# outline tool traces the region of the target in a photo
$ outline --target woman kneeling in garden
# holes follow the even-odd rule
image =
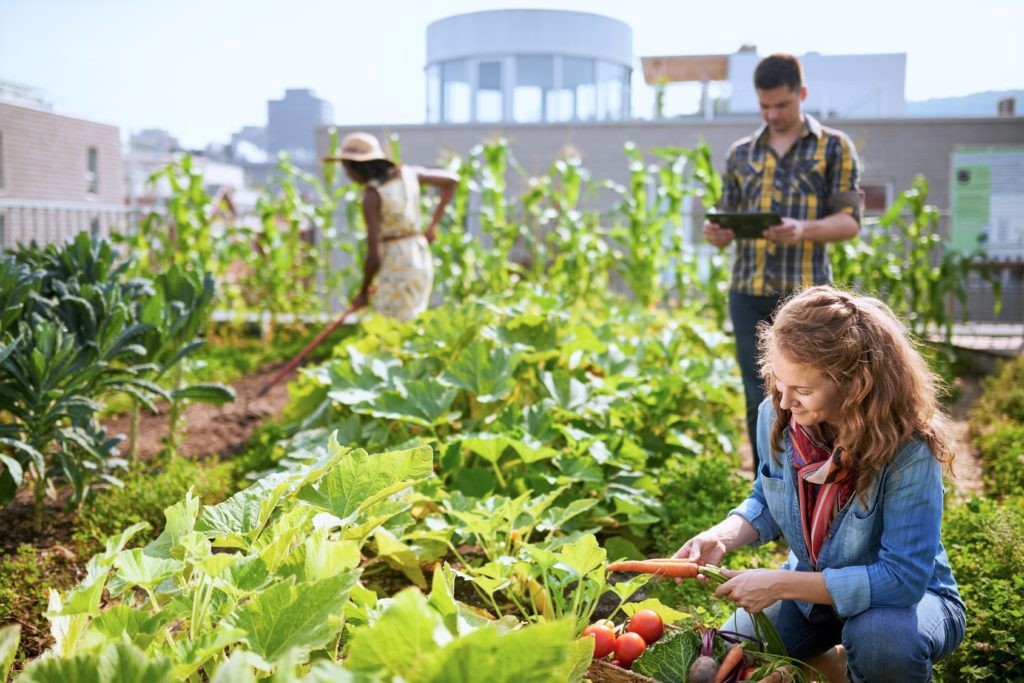
[[[948,655],[965,636],[965,611],[940,538],[943,503],[942,470],[954,457],[937,399],[940,384],[913,345],[901,323],[882,302],[819,285],[796,295],[780,308],[773,324],[760,330],[760,368],[770,394],[760,407],[756,433],[761,464],[750,496],[718,524],[687,541],[675,556],[718,565],[726,552],[747,544],[758,545],[782,536],[790,547],[789,559],[782,570],[723,571],[730,579],[715,591],[735,601],[740,608],[724,629],[751,633],[750,613],[764,611],[776,626],[792,657],[808,660],[842,643],[847,653],[847,675],[854,681],[930,681],[933,663]]]

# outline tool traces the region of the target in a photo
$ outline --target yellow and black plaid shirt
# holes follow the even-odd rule
[[[860,167],[856,152],[849,138],[840,131],[823,126],[811,116],[805,114],[805,127],[801,136],[781,160],[768,143],[767,125],[762,125],[754,134],[735,142],[728,154],[723,182],[722,211],[775,212],[781,216],[799,219],[818,219],[842,211],[860,221]],[[806,240],[797,245],[786,246],[763,239],[737,239],[731,287],[736,292],[760,296],[788,293],[802,286],[831,282],[831,268],[826,244]]]

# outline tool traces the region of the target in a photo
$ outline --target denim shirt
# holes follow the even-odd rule
[[[926,590],[963,605],[939,535],[944,504],[941,466],[925,442],[916,440],[901,448],[893,460],[877,474],[866,494],[866,505],[856,493],[832,522],[817,561],[838,615],[845,620],[871,607],[903,607],[918,604]],[[770,431],[776,415],[769,399],[758,408],[757,439],[761,462],[751,495],[730,513],[744,517],[759,532],[754,546],[783,537],[791,549],[787,568],[814,572],[803,536],[793,460],[793,446],[787,433],[782,439],[783,452],[770,455]],[[812,620],[813,603],[796,602],[802,612]]]

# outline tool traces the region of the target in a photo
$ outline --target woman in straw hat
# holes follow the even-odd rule
[[[437,228],[446,207],[453,197],[458,181],[457,176],[444,170],[420,168],[396,164],[387,158],[377,138],[366,132],[357,132],[344,137],[338,156],[329,157],[324,161],[341,161],[348,176],[364,188],[362,205],[367,231],[367,248],[362,286],[352,303],[357,307],[367,306],[372,291],[374,309],[386,317],[404,321],[413,319],[428,307],[433,281],[433,265],[429,245],[436,237]],[[440,187],[440,199],[427,229],[420,233],[420,185]]]

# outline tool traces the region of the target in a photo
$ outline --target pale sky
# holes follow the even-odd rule
[[[224,141],[244,125],[266,125],[266,100],[282,98],[286,88],[310,88],[334,106],[336,124],[422,123],[425,117],[425,49],[427,23],[454,14],[491,9],[544,8],[594,12],[619,19],[632,26],[634,55],[730,54],[744,44],[755,44],[760,55],[776,52],[837,54],[906,53],[906,97],[908,101],[1024,87],[1024,0],[604,0],[555,0],[551,2],[500,2],[493,0],[35,0],[0,0],[0,79],[37,88],[58,112],[120,126],[124,138],[130,130],[165,128],[191,148]],[[635,64],[633,114],[649,118],[653,97]]]

